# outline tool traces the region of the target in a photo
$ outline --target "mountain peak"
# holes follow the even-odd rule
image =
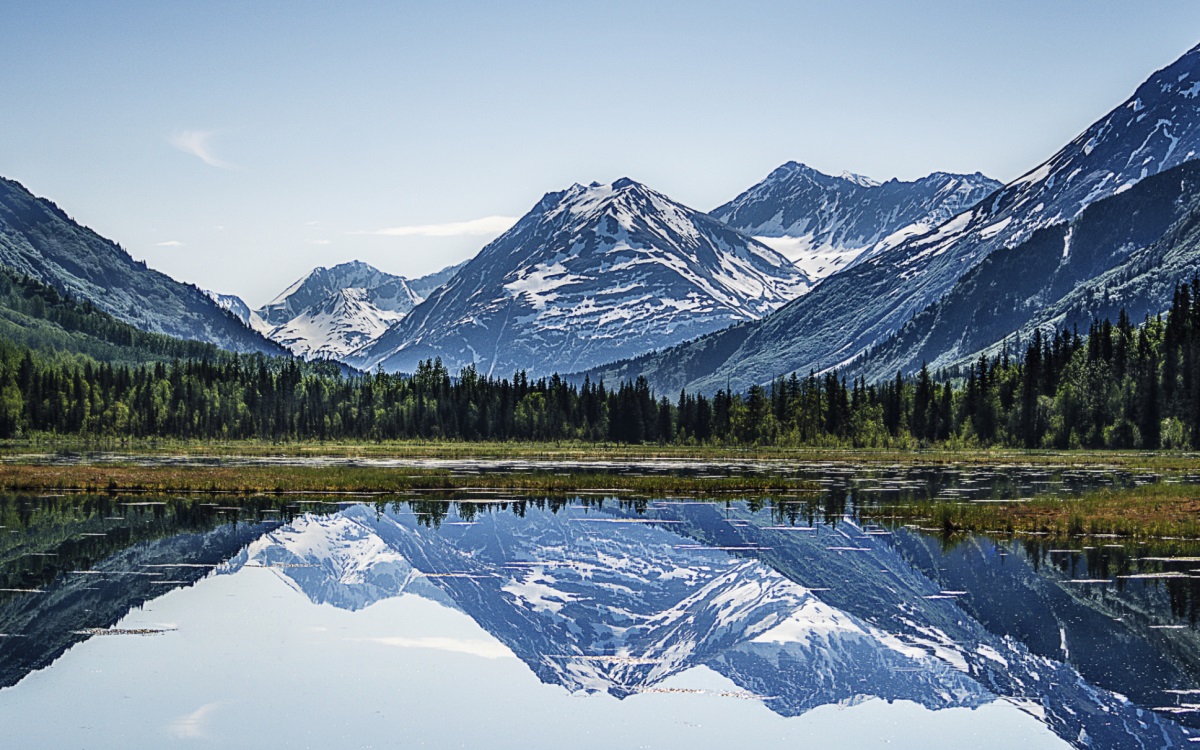
[[[626,176],[606,184],[578,185],[547,195],[509,231],[486,246],[448,286],[370,346],[355,353],[352,361],[370,370],[379,365],[390,371],[411,372],[418,361],[436,354],[453,370],[472,363],[487,373],[524,369],[533,373],[570,372],[677,343],[737,322],[756,319],[808,290],[809,278],[772,249]]]
[[[881,183],[868,177],[847,171],[844,171],[838,176],[842,179],[865,188],[879,187]]]

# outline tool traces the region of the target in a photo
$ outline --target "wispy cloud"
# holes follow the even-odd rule
[[[191,713],[180,717],[171,722],[168,727],[171,734],[178,738],[187,738],[191,739],[202,738],[206,736],[205,725],[209,714],[217,707],[217,703],[209,703]]]
[[[235,169],[235,166],[218,158],[213,152],[210,141],[215,131],[191,130],[179,130],[172,134],[168,140],[176,148],[185,153],[195,156],[210,166],[222,169]]]
[[[489,216],[467,221],[437,224],[399,226],[368,231],[355,232],[354,234],[400,237],[409,236],[444,237],[492,235],[499,234],[509,229],[517,222],[517,218],[505,216]]]
[[[401,637],[382,637],[355,639],[394,647],[426,649],[466,654],[489,659],[512,658],[516,655],[501,642],[476,639],[464,639],[434,636],[413,638]]]
[[[323,246],[331,244],[331,241],[326,239],[316,239],[307,241],[309,244]]]
[[[177,240],[169,240],[166,241],[155,243],[155,247],[181,247],[185,245],[185,243]]]

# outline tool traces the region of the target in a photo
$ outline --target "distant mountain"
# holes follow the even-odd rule
[[[972,176],[937,172],[910,183],[893,179],[881,184],[860,175],[845,173],[834,178],[797,162],[789,162],[771,172],[765,179],[711,212],[714,217],[776,249],[797,264],[815,281],[833,274],[866,254],[867,250],[897,232],[902,236],[922,234],[969,208],[1001,187],[1002,183],[975,172]]]
[[[423,300],[431,296],[434,291],[448,283],[469,261],[462,262],[445,268],[439,271],[420,277],[408,280],[408,284],[411,290]]]
[[[0,178],[0,263],[43,282],[81,301],[89,301],[100,309],[144,331],[211,343],[230,351],[284,354],[284,350],[244,325],[196,287],[179,282],[132,259],[120,246],[79,225],[51,201],[36,197],[17,182]]]
[[[664,392],[684,387],[711,392],[728,384],[737,389],[770,380],[773,375],[844,366],[885,341],[910,319],[947,294],[963,276],[997,250],[1019,246],[1045,228],[1070,222],[1092,203],[1130,189],[1141,180],[1192,159],[1200,148],[1200,48],[1193,49],[1169,67],[1155,73],[1130,99],[1089,128],[1042,165],[1004,187],[982,203],[921,236],[889,238],[871,250],[870,256],[822,282],[810,293],[759,322],[736,327],[668,351],[595,372],[610,379],[646,375]],[[1014,267],[1013,273],[1029,273]]]
[[[462,264],[413,280],[384,272],[360,261],[353,261],[328,268],[319,267],[300,279],[262,308],[252,311],[240,298],[230,295],[214,295],[220,303],[252,327],[297,355],[309,359],[339,359],[374,340],[422,301],[427,293],[438,288],[455,274]]]
[[[255,312],[271,327],[287,323],[300,314],[327,301],[334,294],[349,288],[370,290],[369,299],[378,309],[403,314],[411,310],[422,298],[412,290],[407,279],[381,271],[361,261],[353,261],[328,268],[318,267],[294,283],[274,299]]]
[[[809,289],[810,278],[781,255],[707,215],[684,206],[626,177],[609,184],[578,185],[547,195],[511,229],[484,248],[453,279],[373,343],[352,354],[347,361],[361,368],[411,372],[421,360],[439,356],[452,371],[471,363],[488,373],[573,371],[674,344],[743,321],[757,319]]]
[[[208,290],[203,290],[206,295],[221,308],[232,314],[245,325],[261,332],[259,325],[261,321],[241,298],[235,295],[223,294]]]

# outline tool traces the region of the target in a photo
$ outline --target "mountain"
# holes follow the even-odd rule
[[[295,282],[274,299],[256,311],[265,323],[273,327],[285,324],[314,306],[322,304],[338,292],[351,288],[369,290],[369,301],[380,310],[405,314],[423,299],[412,290],[407,279],[381,271],[361,261],[353,261],[328,268],[318,267]]]
[[[119,246],[75,222],[53,202],[33,195],[17,182],[0,178],[0,263],[57,289],[81,301],[89,301],[100,309],[144,331],[210,343],[231,351],[285,354],[283,349],[251,330],[193,285],[183,284],[135,260]]]
[[[865,251],[897,232],[903,236],[922,234],[969,208],[1001,187],[1001,183],[976,172],[970,176],[937,172],[912,182],[893,180],[881,183],[848,172],[834,178],[797,162],[789,162],[774,170],[762,181],[711,212],[714,217],[783,253],[815,280],[831,275],[863,256]]]
[[[812,280],[781,255],[707,215],[684,206],[626,177],[609,184],[575,185],[564,191],[549,193],[510,230],[485,247],[453,279],[380,338],[347,359],[359,368],[411,372],[421,360],[439,356],[452,371],[472,363],[484,371],[508,374],[521,368],[534,373],[579,370],[677,343],[745,320],[755,320],[808,290]]]
[[[1093,203],[1071,221],[1040,229],[1021,244],[996,250],[959,280],[943,298],[908,321],[895,335],[849,366],[848,373],[876,380],[920,368],[926,361],[933,369],[968,363],[983,353],[996,354],[1005,341],[1028,340],[1034,329],[1086,330],[1093,319],[1116,320],[1122,308],[1136,321],[1169,308],[1176,282],[1187,282],[1200,271],[1200,162],[1189,162],[1141,181],[1128,190]]]
[[[294,353],[307,359],[339,359],[374,340],[422,301],[426,295],[451,279],[462,265],[453,266],[417,279],[410,279],[381,271],[363,262],[354,261],[327,268],[319,267],[300,279],[262,308],[252,311],[241,299],[231,295],[215,295],[221,304],[240,317],[244,314],[247,324]]]
[[[1127,101],[1078,136],[1046,162],[934,230],[918,236],[889,238],[870,250],[870,256],[825,280],[808,294],[761,321],[727,330],[666,352],[596,371],[610,379],[646,374],[661,391],[673,391],[685,385],[694,390],[713,391],[728,384],[737,389],[768,381],[775,374],[843,366],[889,338],[915,315],[947,294],[961,278],[997,249],[1017,247],[1045,228],[1070,222],[1092,203],[1130,189],[1143,179],[1193,159],[1200,144],[1200,48],[1196,48],[1146,81]]]

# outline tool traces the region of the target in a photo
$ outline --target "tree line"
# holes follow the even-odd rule
[[[1200,447],[1200,280],[1177,286],[1169,313],[1134,325],[1123,312],[1115,323],[1097,320],[1083,336],[1076,331],[1034,332],[1022,346],[1014,343],[965,367],[934,374],[925,366],[915,375],[870,385],[861,379],[849,383],[836,372],[792,374],[743,393],[721,390],[712,396],[682,392],[671,398],[655,393],[644,378],[611,387],[602,382],[573,383],[557,375],[533,380],[521,371],[508,379],[488,376],[469,366],[454,376],[437,360],[422,363],[413,375],[352,374],[330,367],[253,355],[218,354],[141,364],[125,364],[51,354],[0,338],[0,438],[43,434],[96,437],[293,440],[392,440],[539,441],[875,447],[930,445],[1086,448]]]

